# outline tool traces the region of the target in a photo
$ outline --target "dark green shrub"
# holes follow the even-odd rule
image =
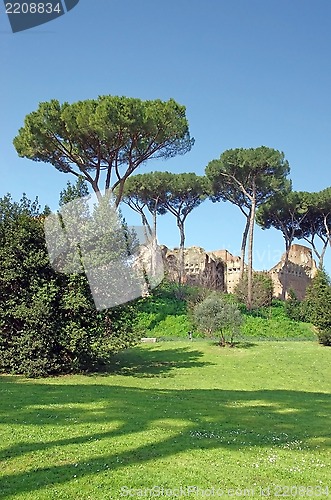
[[[289,296],[287,300],[285,302],[285,310],[287,317],[295,321],[305,321],[305,314],[304,314],[302,302],[298,300],[295,293],[293,289],[290,289],[288,294]]]
[[[330,278],[324,270],[318,270],[310,285],[307,289],[305,299],[303,303],[303,308],[306,320],[312,323],[316,328],[320,343],[324,345],[331,345],[331,316],[330,312],[331,308],[331,289]]]
[[[319,342],[324,345],[327,346],[331,346],[331,328],[327,329],[319,329],[318,334]]]
[[[20,202],[15,204],[9,195],[0,200],[0,371],[35,376],[43,376],[82,370],[89,370],[105,366],[109,361],[111,354],[135,342],[134,325],[136,312],[133,304],[102,312],[96,311],[86,277],[79,274],[66,275],[56,273],[50,265],[46,248],[43,229],[43,217],[37,201],[31,202],[24,196]]]

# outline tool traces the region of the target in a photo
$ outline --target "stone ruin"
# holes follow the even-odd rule
[[[218,290],[227,291],[224,287],[225,281],[225,273],[226,271],[224,262],[212,253],[206,252],[203,248],[194,246],[189,248],[184,249],[184,282],[190,285],[198,285]],[[177,247],[172,251],[162,244],[161,249],[165,272],[168,278],[173,281],[179,281],[179,269],[180,251]]]
[[[203,248],[194,246],[189,248],[184,248],[184,265],[185,271],[184,282],[190,285],[198,285],[229,293],[233,293],[235,286],[239,282],[241,257],[233,256],[228,250],[218,250],[210,252],[206,252]],[[271,276],[274,286],[274,298],[281,298],[284,284],[288,290],[293,289],[299,299],[303,300],[307,287],[317,270],[316,264],[312,256],[311,250],[303,245],[293,244],[290,249],[288,266],[285,271],[285,253],[281,258],[280,262],[267,272]],[[168,278],[173,281],[178,281],[179,275],[179,263],[180,249],[178,248],[171,250],[162,244],[161,249],[165,272]]]
[[[274,293],[275,297],[280,298],[282,297],[282,292],[284,285],[287,290],[293,289],[298,299],[301,300],[304,298],[307,286],[310,284],[311,280],[315,275],[317,271],[317,267],[315,261],[312,256],[312,251],[305,246],[297,244],[292,244],[289,253],[288,263],[285,270],[285,255],[284,253],[279,263],[270,269],[269,273],[272,278],[274,286]],[[285,298],[289,297],[287,293]]]

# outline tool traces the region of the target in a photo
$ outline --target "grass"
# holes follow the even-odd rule
[[[200,489],[192,498],[207,496],[207,488],[222,488],[225,498],[231,497],[227,489],[240,487],[243,496],[260,496],[260,488],[269,488],[270,496],[275,496],[277,485],[305,487],[312,486],[313,490],[298,490],[309,496],[326,497],[326,485],[331,489],[330,383],[331,349],[323,347],[314,342],[268,342],[244,343],[240,347],[222,349],[208,341],[181,342],[140,345],[117,356],[112,375],[71,376],[34,380],[11,376],[1,376],[0,440],[0,497],[8,499],[105,499],[138,498],[144,493],[143,488],[163,487],[165,491],[154,490],[154,496],[175,498],[175,488],[195,486]],[[134,489],[130,497],[125,487]]]

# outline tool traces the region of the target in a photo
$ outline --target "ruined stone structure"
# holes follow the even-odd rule
[[[191,247],[184,250],[185,283],[192,285],[201,285],[210,288],[226,291],[224,287],[225,281],[225,263],[211,253],[207,253],[202,247]],[[166,246],[162,246],[161,250],[163,258],[165,272],[170,280],[178,281],[179,275],[179,259],[180,251],[177,247],[173,250],[169,250]]]
[[[240,275],[241,258],[237,256],[233,256],[229,251],[225,250],[219,250],[211,252],[216,258],[221,260],[224,264],[225,269],[224,278],[224,290],[228,293],[233,293],[235,287],[239,281]]]
[[[269,272],[272,278],[274,286],[274,296],[278,298],[282,298],[282,292],[284,287],[288,292],[291,288],[295,292],[298,299],[301,300],[304,298],[307,286],[310,284],[311,280],[316,274],[317,268],[315,261],[312,256],[311,250],[303,245],[293,244],[290,249],[288,263],[285,269],[285,252],[283,255],[279,263],[274,266]],[[285,299],[288,295],[287,292]]]
[[[234,256],[226,250],[220,250],[209,252],[200,247],[191,247],[184,250],[185,283],[193,285],[199,285],[229,293],[233,293],[235,287],[239,280],[240,274],[240,265],[241,261],[240,257]],[[304,246],[300,245],[292,245],[290,251],[288,264],[285,271],[285,253],[279,263],[268,272],[272,279],[274,286],[274,297],[281,298],[284,285],[287,290],[293,289],[297,296],[300,300],[304,297],[306,289],[317,269],[311,250]],[[179,275],[179,249],[170,250],[166,246],[162,246],[161,249],[165,271],[169,279],[177,282]]]

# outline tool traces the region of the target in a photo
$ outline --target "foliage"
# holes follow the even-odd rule
[[[176,314],[167,316],[163,319],[157,323],[151,332],[150,331],[151,335],[160,339],[165,338],[188,338],[188,331],[194,331],[194,337],[199,336],[191,322],[189,318],[186,314]]]
[[[242,316],[237,306],[236,305],[225,300],[222,295],[216,292],[213,292],[205,299],[201,303],[196,305],[194,312],[194,319],[198,329],[210,336],[216,334],[220,336],[220,345],[223,346],[227,343],[233,345],[234,338],[240,333],[240,329],[242,322]]]
[[[310,244],[319,262],[319,267],[323,268],[323,261],[327,246],[331,241],[331,188],[327,188],[319,192],[300,192],[278,193],[259,208],[257,212],[256,221],[264,230],[273,227],[281,231],[285,240],[286,250],[286,258],[294,238],[303,239]],[[316,237],[320,240],[322,246],[320,250],[316,243]]]
[[[43,229],[43,220],[46,215],[41,212],[37,201],[31,202],[24,196],[19,203],[12,201],[9,194],[0,201],[0,371],[24,374],[30,376],[40,376],[82,370],[89,370],[104,366],[108,363],[111,354],[134,343],[135,339],[134,329],[135,311],[132,305],[102,312],[96,311],[86,277],[80,274],[67,275],[56,273],[50,264],[46,248]]]
[[[201,335],[194,321],[194,309],[200,304],[213,292],[205,288],[189,286],[181,287],[183,294],[183,298],[178,298],[177,293],[178,287],[172,283],[164,282],[154,290],[150,297],[141,299],[135,304],[138,311],[137,333],[140,337],[175,338],[187,338],[188,331],[192,331],[194,339]],[[236,305],[243,315],[243,323],[241,330],[242,338],[251,338],[270,340],[289,339],[304,340],[313,340],[317,337],[313,332],[310,324],[291,319],[287,316],[286,307],[286,302],[279,300],[273,300],[271,306],[248,310],[244,304],[238,304],[235,296],[230,294],[222,294],[223,301]]]
[[[302,238],[310,244],[319,261],[318,267],[321,269],[323,268],[324,257],[328,243],[331,247],[331,188],[329,187],[319,192],[309,193],[309,199],[310,201],[306,216],[300,226],[300,233],[298,237]],[[322,248],[318,249],[315,242],[316,236],[322,244]]]
[[[75,184],[73,184],[68,180],[66,188],[61,191],[59,203],[60,207],[77,199],[87,197],[89,193],[88,186],[86,182],[82,176],[79,176]]]
[[[330,279],[324,270],[319,269],[313,279],[311,284],[307,289],[303,307],[305,312],[306,319],[310,321],[316,328],[320,343],[330,346],[331,344],[331,317],[330,313],[331,305],[331,288]]]
[[[176,223],[180,233],[180,263],[178,271],[178,282],[182,285],[184,276],[184,257],[185,235],[185,223],[188,215],[204,201],[207,197],[207,179],[192,173],[183,173],[175,174],[168,172],[150,172],[152,173],[139,174],[128,179],[124,187],[124,196],[123,201],[134,210],[139,213],[148,233],[153,234],[144,211],[146,207],[153,216],[154,224],[154,232],[156,232],[156,215],[162,215],[166,213],[171,213],[176,219]]]
[[[285,302],[285,309],[287,316],[291,319],[295,321],[305,321],[305,314],[303,308],[303,302],[299,301],[293,289],[290,289],[289,291],[287,300]]]
[[[164,206],[161,206],[160,192],[164,189],[164,180],[162,177],[163,173],[159,172],[154,173],[137,174],[128,178],[124,184],[122,202],[126,204],[140,215],[142,220],[143,225],[147,233],[147,239],[153,235],[153,230],[156,234],[157,215],[164,215],[167,211]],[[149,211],[153,218],[153,229],[146,214],[146,209]]]
[[[252,338],[263,340],[315,340],[316,336],[312,329],[312,325],[304,322],[291,319],[287,316],[286,309],[286,301],[274,299],[270,306],[251,310],[248,310],[244,304],[238,304],[244,318],[244,322],[242,328],[242,338],[248,340]]]
[[[171,99],[166,102],[159,100],[150,100],[144,101],[134,98],[111,96],[99,96],[98,99],[81,101],[71,104],[66,102],[61,104],[56,100],[40,103],[38,109],[26,116],[24,125],[14,140],[14,145],[19,155],[37,161],[48,162],[61,172],[73,174],[77,177],[82,176],[92,187],[95,192],[100,195],[100,183],[103,179],[106,190],[119,186],[116,205],[120,202],[125,181],[141,164],[152,158],[169,158],[185,153],[191,149],[193,141],[190,137],[184,106]]]
[[[239,148],[223,152],[219,159],[211,161],[206,168],[206,175],[210,182],[211,196],[212,201],[229,201],[238,206],[246,218],[246,223],[242,238],[241,255],[241,277],[243,276],[247,237],[249,242],[248,257],[247,303],[250,309],[252,307],[253,277],[253,239],[256,209],[261,205],[265,203],[278,192],[291,190],[291,183],[286,178],[290,171],[289,165],[282,152],[263,146],[249,149]]]
[[[281,231],[286,243],[286,248],[289,248],[294,238],[300,236],[300,228],[303,221],[306,217],[310,201],[310,193],[304,192],[298,192],[293,191],[286,193],[287,192],[276,193],[276,195],[269,199],[268,202],[260,206],[257,212],[256,221],[264,230],[273,227]]]
[[[48,262],[42,230],[42,221],[43,215],[40,211],[37,199],[31,203],[25,196],[17,203],[12,202],[10,195],[6,195],[0,202],[0,366],[0,370],[31,375],[46,373],[55,373],[60,371],[60,366],[66,366],[65,354],[61,350],[59,344],[61,337],[58,311],[61,298],[59,291],[59,279],[53,271]]]
[[[270,306],[272,302],[273,296],[273,283],[271,277],[267,273],[261,272],[255,272],[253,275],[253,292],[251,305],[251,309],[255,309],[263,307]],[[248,276],[246,272],[243,278],[239,281],[235,288],[234,293],[237,298],[238,302],[245,304],[248,308]]]
[[[161,285],[154,289],[149,297],[143,298],[137,301],[137,331],[141,337],[152,337],[163,338],[167,337],[178,338],[187,338],[188,331],[193,331],[195,336],[197,335],[191,318],[187,313],[187,303],[186,298],[179,298],[177,294],[178,288],[175,284],[164,281]],[[183,292],[188,296],[189,292],[188,287],[182,287]]]

